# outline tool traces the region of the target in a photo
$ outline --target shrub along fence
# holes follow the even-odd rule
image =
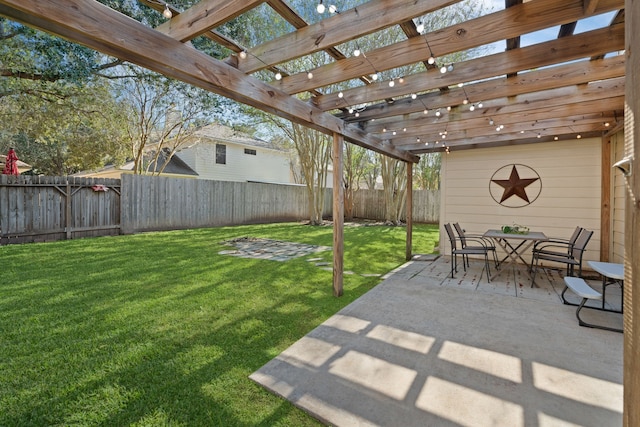
[[[306,190],[303,186],[242,182],[231,182],[133,175],[123,175],[122,180],[67,177],[0,176],[0,244],[56,240],[151,231],[287,221],[302,221],[308,219]],[[382,190],[359,190],[356,195],[354,214],[357,218],[377,220],[385,219]],[[414,190],[414,222],[438,223],[439,205],[439,192]],[[324,215],[330,218],[332,213],[332,189],[326,189]]]

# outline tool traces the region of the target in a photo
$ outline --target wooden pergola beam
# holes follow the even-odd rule
[[[578,121],[570,125],[558,126],[546,126],[541,122],[536,122],[548,117],[550,112],[560,115],[567,114],[575,117],[581,114],[587,114],[596,108],[609,109],[613,111],[622,109],[624,104],[624,95],[612,98],[598,99],[548,108],[540,107],[536,109],[518,114],[516,119],[510,119],[511,123],[501,122],[499,118],[495,118],[493,126],[489,125],[490,117],[486,118],[487,122],[481,127],[471,129],[462,126],[459,130],[450,130],[447,122],[432,126],[428,129],[423,129],[423,132],[413,132],[405,137],[404,132],[392,140],[400,148],[414,152],[426,142],[440,139],[439,132],[448,131],[447,141],[459,139],[476,142],[486,142],[492,139],[503,140],[506,134],[511,139],[526,138],[530,135],[538,132],[547,134],[546,129],[554,128],[553,134],[558,135],[575,133],[579,126],[583,124],[590,126],[603,132],[607,129],[604,123],[608,119],[610,126],[616,124],[609,116],[597,121],[592,120]],[[505,126],[504,131],[496,132],[496,127],[501,124]],[[521,135],[519,131],[525,131],[526,135]],[[519,118],[520,124],[513,123]],[[513,130],[518,133],[508,133]],[[420,138],[420,144],[416,138]],[[515,113],[504,113],[511,115]]]
[[[252,73],[272,65],[285,62],[344,43],[367,34],[380,30],[455,3],[461,0],[395,0],[391,8],[387,0],[372,0],[355,8],[343,11],[331,17],[260,45],[249,50],[251,54],[239,64],[239,69],[247,73]]]
[[[328,134],[339,133],[348,141],[404,161],[416,162],[418,157],[398,150],[390,144],[385,144],[355,127],[346,125],[343,121],[286,94],[271,86],[243,73],[232,67],[119,13],[93,0],[54,0],[43,2],[36,0],[0,0],[0,14],[10,18],[63,37],[102,52],[243,103]]]
[[[613,111],[607,116],[598,113],[594,113],[590,115],[576,115],[564,118],[550,119],[530,119],[536,115],[527,116],[528,120],[522,118],[505,120],[495,119],[493,125],[489,124],[489,118],[475,120],[478,126],[472,127],[469,123],[459,126],[454,126],[459,123],[450,123],[446,128],[448,135],[448,140],[459,139],[473,139],[479,137],[492,137],[499,138],[500,134],[511,133],[523,133],[527,135],[516,135],[517,138],[525,138],[538,133],[545,135],[559,135],[567,133],[574,133],[577,126],[584,125],[592,126],[594,130],[607,130],[614,126],[616,117]],[[442,125],[438,128],[434,127],[428,130],[423,129],[419,132],[412,132],[408,135],[402,134],[402,138],[393,140],[397,146],[404,149],[419,146],[416,142],[417,137],[423,142],[436,140],[439,132],[443,131]],[[504,130],[497,131],[498,125],[504,125]],[[539,111],[538,115],[542,116],[542,111]]]
[[[554,0],[538,0],[534,2],[527,2],[517,6],[427,34],[422,37],[416,37],[394,44],[366,52],[366,56],[352,57],[313,69],[313,79],[308,79],[306,72],[293,74],[278,82],[279,88],[290,94],[300,93],[366,75],[415,63],[417,58],[429,58],[430,51],[425,40],[428,40],[432,52],[439,56],[467,50],[526,33],[577,20],[586,17],[582,7],[582,0],[568,0],[561,2]],[[620,8],[623,0],[600,0],[597,14]],[[247,71],[242,64],[241,69]]]
[[[602,80],[624,76],[624,56],[620,55],[596,61],[584,61],[522,73],[515,77],[494,79],[487,81],[465,85],[465,92],[460,88],[453,88],[447,93],[432,92],[418,96],[415,100],[409,97],[397,101],[392,104],[382,103],[368,108],[360,113],[360,118],[339,116],[349,121],[357,122],[362,121],[364,129],[369,129],[373,126],[380,127],[384,125],[395,124],[399,127],[409,120],[424,118],[424,110],[426,105],[431,110],[462,104],[466,92],[472,102],[520,95],[528,93],[587,83],[591,81]],[[371,118],[377,119],[371,122]]]
[[[179,41],[184,42],[191,40],[228,21],[264,2],[266,0],[245,0],[241,1],[233,0],[201,0],[188,9],[157,27],[157,30]]]

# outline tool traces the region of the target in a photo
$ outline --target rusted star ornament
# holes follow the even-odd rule
[[[529,199],[526,193],[525,188],[539,179],[540,178],[530,178],[524,179],[520,177],[515,165],[513,165],[509,180],[502,180],[494,179],[491,181],[505,188],[500,202],[501,203],[513,196],[517,196],[528,203],[530,203]]]

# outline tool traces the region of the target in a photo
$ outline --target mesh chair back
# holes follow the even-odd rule
[[[582,255],[585,250],[588,243],[593,234],[594,231],[582,230],[577,239],[573,247],[572,252],[572,257],[577,260],[582,258]]]
[[[575,245],[576,241],[583,229],[583,228],[579,226],[578,225],[569,239],[569,243],[572,245]]]
[[[449,238],[452,250],[458,249],[457,248],[456,243],[456,239],[452,229],[451,224],[448,223],[443,225],[446,231]]]
[[[462,245],[462,247],[465,247],[466,245],[466,241],[465,237],[464,230],[459,224],[460,223],[454,223],[453,226],[455,229],[460,239],[460,241]]]

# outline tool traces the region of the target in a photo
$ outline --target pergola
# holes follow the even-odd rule
[[[627,0],[504,0],[504,8],[448,27],[423,31],[421,21],[458,0],[372,0],[346,11],[325,2],[321,20],[310,24],[284,0],[201,0],[185,11],[161,0],[138,0],[143,6],[167,13],[167,21],[153,29],[93,0],[0,0],[0,14],[81,44],[331,135],[334,142],[334,294],[342,293],[342,146],[344,140],[408,163],[411,181],[411,166],[424,153],[594,137],[605,137],[625,127],[625,155],[633,159],[637,141],[636,111],[640,108],[640,97],[632,90],[640,84],[640,60],[633,53],[633,27],[640,24],[640,4]],[[640,181],[635,173],[627,179],[625,326],[625,426],[640,426],[640,412],[635,404],[640,400],[640,294],[636,277],[640,262],[640,244],[637,231],[639,206],[635,200]],[[295,30],[257,46],[243,46],[217,30],[220,26],[257,7],[269,7]],[[400,41],[361,52],[358,40],[397,25],[406,37]],[[189,41],[204,36],[233,52],[221,61],[195,49]],[[324,51],[325,65],[303,70],[286,69],[288,62]],[[443,57],[500,42],[501,48],[460,62],[443,62]],[[587,17],[612,13],[607,25],[576,34],[576,24]],[[556,27],[557,36],[548,41],[521,47],[521,36]],[[411,218],[408,214],[407,257],[411,256]],[[407,212],[411,212],[411,199],[409,195]]]

